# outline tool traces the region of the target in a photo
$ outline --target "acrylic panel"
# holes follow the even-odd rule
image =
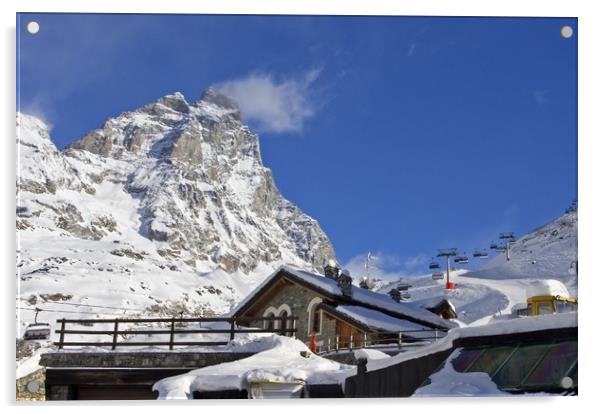
[[[245,399],[308,398],[577,395],[577,315],[578,293],[577,226],[577,18],[152,14],[18,13],[17,18],[17,199],[16,203],[17,261],[17,400]]]

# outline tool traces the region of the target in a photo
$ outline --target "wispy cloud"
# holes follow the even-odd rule
[[[388,254],[381,252],[377,252],[372,254],[369,268],[369,272],[371,277],[388,281],[393,281],[420,274],[424,274],[428,261],[428,257],[421,255],[412,256],[403,258],[395,255]],[[360,280],[367,274],[366,267],[366,260],[368,252],[355,256],[348,261],[343,267],[349,270],[350,274],[356,282]]]
[[[306,121],[315,115],[317,104],[311,100],[312,86],[320,75],[321,68],[314,68],[297,77],[277,79],[272,73],[253,73],[244,78],[232,80],[216,85],[217,89],[230,96],[238,102],[243,118],[248,121],[257,123],[257,127],[262,131],[280,133],[292,132],[297,133],[301,132]]]
[[[414,54],[416,47],[416,43],[411,43],[408,49],[407,53],[407,57],[409,57],[410,58],[414,56]]]

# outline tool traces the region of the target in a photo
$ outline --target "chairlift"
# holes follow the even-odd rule
[[[440,267],[439,263],[433,260],[429,265],[429,269],[440,269]]]
[[[36,307],[35,312],[34,323],[28,325],[24,333],[23,338],[24,340],[47,339],[50,337],[50,324],[46,323],[41,323],[37,322],[38,313],[42,310]]]
[[[465,264],[469,262],[468,257],[467,258],[464,254],[463,256],[459,256],[454,259],[454,262],[460,264]]]
[[[484,259],[488,258],[488,255],[486,251],[485,250],[481,251],[478,251],[478,250],[473,253],[473,257],[476,258],[480,259]]]
[[[442,272],[436,272],[432,274],[432,279],[435,280],[442,280],[444,277],[444,273]]]
[[[498,248],[498,245],[494,242],[493,241],[490,245],[490,249],[495,250],[499,249]]]
[[[412,286],[406,283],[401,283],[397,285],[397,290],[402,291],[406,291]]]

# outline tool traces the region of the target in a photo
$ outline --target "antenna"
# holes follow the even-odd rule
[[[366,280],[369,280],[370,278],[370,263],[372,259],[371,252],[368,252],[365,262],[365,274]]]

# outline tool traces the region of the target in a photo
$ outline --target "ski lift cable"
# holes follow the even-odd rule
[[[73,302],[59,301],[46,300],[45,303],[51,303],[68,305],[72,306],[87,307],[100,308],[120,310],[127,310],[143,312],[146,311],[142,309],[130,308],[126,308],[116,307],[101,305],[95,305],[76,303]],[[18,298],[23,301],[27,301],[27,299],[22,298]]]
[[[56,310],[44,309],[38,308],[34,308],[18,307],[15,309],[20,310],[25,310],[36,311],[36,309],[42,312],[60,313],[83,314],[97,315],[114,316],[124,316],[124,314],[110,313],[102,313],[94,312],[78,311]]]

